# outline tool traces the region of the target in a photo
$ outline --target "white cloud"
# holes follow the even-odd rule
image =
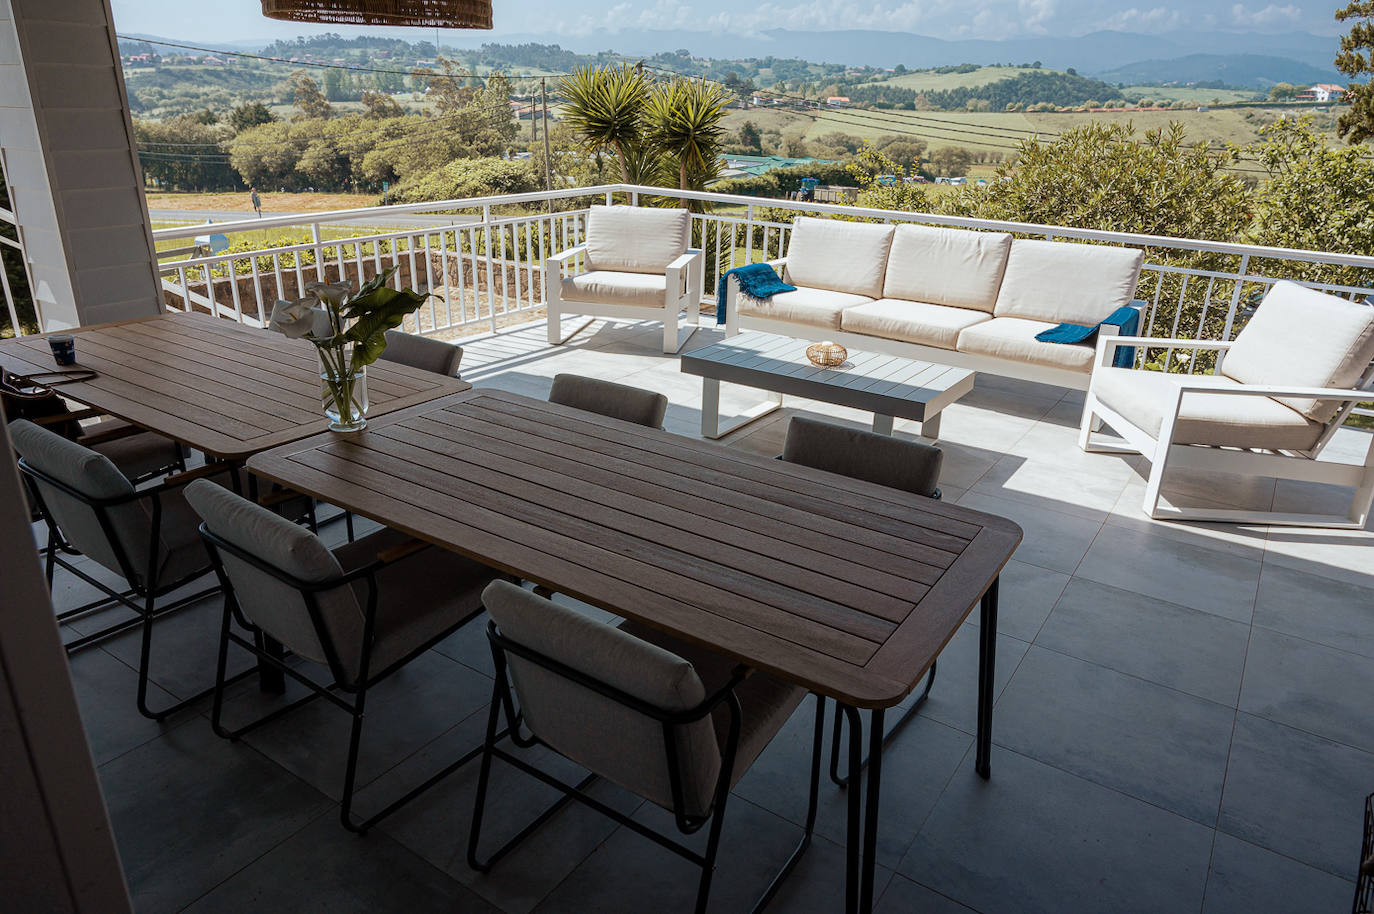
[[[1096,28],[1114,30],[1153,33],[1165,32],[1175,30],[1187,24],[1188,18],[1181,10],[1165,7],[1156,7],[1145,9],[1131,7],[1119,11],[1100,21]]]
[[[1231,8],[1232,24],[1249,27],[1270,27],[1291,25],[1302,21],[1302,10],[1297,6],[1292,4],[1281,6],[1272,3],[1261,9],[1253,10],[1237,2]]]

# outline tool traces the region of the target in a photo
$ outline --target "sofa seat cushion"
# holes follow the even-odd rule
[[[1132,300],[1143,261],[1143,252],[1138,249],[1025,239],[1016,239],[1012,242],[994,311],[997,317],[1015,317],[1057,323],[1096,324]]]
[[[783,279],[793,285],[853,294],[875,299],[883,295],[884,278],[893,236],[893,227],[889,225],[858,223],[799,216],[795,221],[789,241]]]
[[[664,308],[667,285],[665,273],[651,274],[602,270],[595,270],[562,279],[560,294],[564,301],[652,307]]]
[[[934,304],[993,312],[1012,242],[1011,234],[983,232],[910,224],[896,226],[885,278],[883,295],[888,298],[922,301]]]
[[[1091,370],[1095,347],[1081,344],[1062,344],[1042,342],[1035,339],[1036,334],[1057,325],[1050,322],[1010,317],[998,317],[961,330],[956,347],[957,351],[993,356],[1012,361],[1086,373]]]
[[[869,303],[844,309],[841,321],[841,330],[953,350],[956,346],[960,331],[976,324],[991,320],[991,315],[984,311],[890,298],[885,298]]]
[[[741,294],[737,299],[737,314],[794,323],[834,330],[840,330],[842,314],[847,308],[873,303],[873,299],[860,295],[821,289],[799,287],[796,291],[778,294],[766,301],[757,301]]]
[[[1374,307],[1312,290],[1290,282],[1278,282],[1266,295],[1223,360],[1222,374],[1244,384],[1350,389],[1356,386],[1374,358]],[[1281,401],[1317,422],[1328,422],[1344,404],[1339,401],[1281,397]]]
[[[1324,427],[1275,399],[1257,396],[1232,396],[1190,392],[1184,394],[1172,437],[1173,443],[1234,447],[1305,450],[1314,446]],[[1179,385],[1184,381],[1216,388],[1237,387],[1237,382],[1224,376],[1210,375],[1191,376],[1122,368],[1099,368],[1094,374],[1093,391],[1101,403],[1157,439],[1165,413],[1172,407]]]
[[[690,234],[690,213],[685,210],[629,206],[593,206],[587,217],[585,241],[588,271],[611,271],[648,274],[662,274],[670,263],[687,251]]]

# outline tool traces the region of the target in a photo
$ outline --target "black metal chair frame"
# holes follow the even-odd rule
[[[136,616],[79,638],[65,645],[68,654],[139,625],[142,629],[137,697],[138,710],[146,717],[160,721],[211,693],[211,687],[155,712],[147,705],[153,621],[194,604],[218,592],[219,586],[207,588],[160,607],[156,606],[157,599],[177,590],[211,571],[211,564],[188,575],[168,582],[159,581],[158,565],[161,541],[162,495],[180,488],[192,480],[182,479],[111,498],[93,498],[36,468],[22,458],[17,462],[48,529],[48,547],[45,558],[45,574],[51,590],[56,565],[106,594],[104,598],[57,615],[58,621],[63,622],[119,603],[134,611]],[[89,507],[93,511],[129,589],[119,592],[90,575],[58,554],[73,551],[62,536],[45,503],[38,482],[52,486]],[[115,531],[109,515],[111,509],[144,500],[152,502],[147,566],[140,575]],[[233,467],[226,465],[199,475],[195,478],[231,471]]]
[[[706,909],[738,745],[742,710],[734,690],[754,671],[744,666],[736,667],[727,683],[695,707],[679,712],[668,712],[503,636],[493,620],[486,626],[495,665],[495,677],[467,852],[468,864],[483,874],[574,799],[701,867],[695,911],[700,914]],[[662,724],[675,826],[683,835],[692,835],[710,822],[706,852],[702,854],[604,804],[584,791],[599,778],[594,773],[572,786],[496,746],[506,736],[519,748],[531,748],[543,742],[535,735],[525,737],[520,734],[521,716],[515,709],[507,672],[507,653],[526,660]],[[564,795],[483,861],[479,858],[478,849],[492,758],[498,757]],[[726,706],[731,717],[711,806],[703,816],[691,816],[685,810],[676,728],[706,719],[721,703]],[[768,905],[811,843],[816,818],[826,699],[818,694],[810,776],[808,811],[802,839],[751,910],[758,913]],[[502,710],[508,725],[498,728]]]
[[[380,558],[340,576],[317,582],[303,581],[212,533],[203,522],[199,529],[206,542],[224,597],[224,604],[211,721],[215,734],[232,741],[321,697],[348,713],[352,719],[340,816],[342,827],[360,835],[482,753],[479,745],[367,819],[355,821],[352,810],[366,700],[369,689],[486,611],[482,605],[382,670],[372,674],[370,667],[378,603],[377,572],[411,554],[388,561]],[[271,646],[276,640],[244,616],[238,603],[219,553],[225,552],[301,592],[334,683],[322,685],[285,662],[284,656]],[[223,697],[227,660],[230,641],[252,653],[260,664],[290,677],[308,688],[311,693],[234,730],[227,729],[222,723]],[[362,651],[357,679],[351,682],[324,623],[318,599],[320,593],[351,585],[359,580],[367,583]],[[252,641],[231,630],[231,619],[254,636]],[[338,695],[339,691],[353,695],[351,703]]]

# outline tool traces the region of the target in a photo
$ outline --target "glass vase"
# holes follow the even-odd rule
[[[354,367],[347,347],[318,347],[321,388],[321,400],[324,412],[329,421],[330,430],[338,432],[353,432],[365,428],[368,405],[367,378],[366,366]]]

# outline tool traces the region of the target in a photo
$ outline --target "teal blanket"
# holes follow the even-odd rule
[[[716,320],[718,324],[726,323],[726,316],[728,280],[730,276],[736,277],[741,292],[752,299],[764,301],[779,293],[795,291],[796,287],[783,281],[768,263],[755,263],[730,270],[719,279],[718,284]]]
[[[1096,325],[1084,325],[1069,323],[1062,323],[1054,327],[1036,334],[1036,340],[1044,342],[1070,344],[1092,343],[1102,326],[1116,326],[1120,336],[1136,336],[1139,330],[1140,311],[1137,307],[1123,306]],[[1112,365],[1116,367],[1134,367],[1135,347],[1122,346],[1115,349]],[[1144,305],[1142,301],[1133,304]]]

